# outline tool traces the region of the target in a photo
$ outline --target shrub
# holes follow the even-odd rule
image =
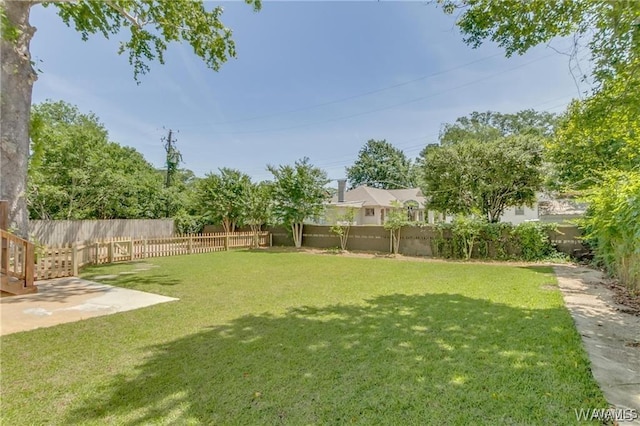
[[[180,234],[185,234],[198,233],[202,232],[205,224],[205,220],[202,216],[192,215],[189,214],[183,210],[181,210],[173,216],[174,221],[175,233]]]
[[[498,259],[519,259],[529,261],[535,261],[557,256],[557,252],[549,239],[549,231],[556,228],[554,224],[545,224],[538,222],[526,222],[516,226],[508,223],[489,223],[480,218],[468,216],[459,216],[450,224],[436,224],[439,236],[432,240],[432,250],[435,256],[447,258],[469,259],[473,258]]]
[[[526,261],[532,261],[541,260],[550,257],[556,252],[549,239],[549,231],[556,228],[555,224],[545,224],[538,222],[524,222],[514,227],[511,231],[514,240],[514,244],[519,252],[517,256]]]
[[[587,241],[594,248],[596,259],[610,274],[618,277],[622,283],[632,289],[640,288],[640,172],[621,172],[617,171],[608,173],[601,185],[588,196],[590,206],[582,224],[585,228]]]

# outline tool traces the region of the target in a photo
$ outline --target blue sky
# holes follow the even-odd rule
[[[160,139],[169,127],[177,131],[177,145],[183,156],[184,166],[201,176],[222,166],[240,169],[259,181],[270,177],[266,164],[289,164],[306,155],[333,179],[341,178],[368,139],[385,139],[414,158],[427,143],[435,142],[441,125],[473,111],[515,112],[527,108],[559,112],[586,87],[577,87],[571,74],[567,57],[546,46],[538,46],[525,55],[505,59],[503,52],[490,42],[475,50],[464,44],[451,16],[444,15],[441,10],[421,2],[266,2],[258,14],[245,4],[233,2],[211,3],[224,5],[223,22],[233,30],[238,54],[216,73],[206,68],[187,45],[173,44],[167,53],[165,66],[154,62],[150,73],[141,77],[141,85],[136,85],[127,57],[117,55],[118,42],[96,35],[84,43],[77,32],[65,26],[52,8],[33,7],[31,21],[38,29],[30,48],[41,74],[34,86],[33,103],[59,99],[76,105],[84,112],[94,111],[108,129],[111,140],[138,149],[153,165],[162,166],[165,153]],[[569,46],[568,40],[553,40],[550,46],[563,51]]]

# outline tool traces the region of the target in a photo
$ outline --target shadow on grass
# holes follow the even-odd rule
[[[327,424],[350,423],[375,424],[575,424],[574,408],[600,406],[605,403],[593,380],[571,320],[564,309],[526,310],[450,294],[398,295],[376,297],[361,305],[338,305],[322,308],[304,307],[290,310],[282,316],[248,315],[165,344],[148,348],[149,354],[132,374],[116,376],[66,415],[65,423],[110,422],[132,425],[153,423],[242,424]]]
[[[143,291],[149,291],[149,287],[160,286],[174,286],[181,283],[180,279],[176,279],[169,275],[164,274],[142,275],[133,274],[129,275],[120,275],[115,279],[108,281],[103,281],[106,283],[121,287]]]

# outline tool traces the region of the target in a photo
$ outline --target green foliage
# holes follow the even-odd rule
[[[574,34],[579,38],[586,38],[590,49],[594,75],[599,82],[603,82],[617,74],[632,71],[638,73],[638,69],[633,70],[632,62],[640,57],[640,28],[636,20],[640,14],[640,2],[625,0],[615,1],[603,0],[581,1],[515,1],[511,2],[487,0],[439,0],[447,14],[461,12],[456,22],[465,37],[465,42],[476,48],[487,39],[495,42],[506,51],[507,56],[517,53],[522,54],[538,44],[546,43],[557,36],[568,36]]]
[[[348,179],[352,188],[361,185],[365,185],[376,188],[393,189],[413,188],[416,184],[415,173],[411,160],[407,159],[403,152],[384,140],[372,140],[368,141],[360,151],[357,159],[354,164],[346,169]]]
[[[454,220],[452,229],[454,238],[457,238],[461,242],[461,246],[463,251],[464,257],[467,261],[471,258],[475,243],[479,237],[486,221],[481,218],[474,216],[468,216],[458,215]]]
[[[173,215],[175,232],[179,234],[196,234],[201,233],[206,223],[206,219],[204,217],[190,214],[184,210],[180,210],[175,214]]]
[[[448,142],[441,146],[428,146],[421,154],[421,188],[428,200],[428,208],[438,211],[466,215],[478,212],[490,222],[497,222],[506,208],[511,206],[530,205],[535,201],[536,193],[542,186],[542,137],[532,134],[525,134],[500,136],[497,128],[482,126],[471,131],[459,127],[451,128],[441,136]],[[490,134],[492,139],[484,138]],[[458,139],[452,139],[454,133]]]
[[[34,219],[100,219],[123,218],[153,218],[162,216],[162,178],[136,149],[109,142],[107,131],[93,114],[83,114],[74,106],[61,102],[47,102],[34,106],[32,112],[32,145],[34,154],[29,164],[28,201],[30,216]]]
[[[272,201],[271,203],[272,183],[264,181],[257,184],[252,184],[248,193],[247,198],[246,207],[244,215],[244,222],[251,226],[257,226],[259,231],[261,225],[269,223],[272,218]]]
[[[556,259],[560,256],[553,246],[549,238],[549,232],[555,228],[555,224],[546,224],[538,222],[525,222],[515,226],[509,223],[490,223],[482,218],[471,216],[457,216],[451,224],[442,223],[436,225],[439,235],[432,243],[432,249],[435,256],[458,259],[466,259],[477,258],[501,260],[515,260],[536,261],[548,259]]]
[[[247,204],[250,196],[252,184],[249,176],[235,169],[221,168],[219,174],[210,173],[204,178],[198,182],[196,190],[199,213],[214,224],[221,224],[226,232],[233,232],[237,226],[241,226],[244,222],[246,213]]]
[[[166,164],[166,176],[165,187],[167,188],[171,187],[174,183],[176,172],[177,174],[179,170],[179,166],[182,161],[182,156],[180,152],[175,145],[175,139],[173,139],[172,130],[170,129],[166,138],[164,136],[162,139],[165,143],[164,145],[166,153],[165,166]]]
[[[331,226],[330,230],[339,237],[340,241],[340,246],[343,251],[347,249],[347,245],[350,227],[354,221],[355,215],[355,209],[352,207],[347,207],[344,212],[336,217],[336,223]]]
[[[455,123],[449,123],[445,124],[440,134],[440,144],[445,146],[452,145],[465,140],[472,140],[480,142],[491,142],[504,136],[527,135],[547,138],[553,135],[557,120],[556,115],[548,112],[540,112],[530,109],[511,114],[504,114],[492,111],[482,112],[473,112],[467,116],[456,119]]]
[[[272,205],[271,198],[272,186],[270,182],[259,182],[261,183],[251,185],[248,192],[244,215],[244,222],[249,225],[254,233],[254,245],[256,248],[259,246],[258,233],[261,229],[262,225],[269,223],[272,218]]]
[[[546,224],[538,222],[524,222],[512,228],[511,233],[515,240],[514,244],[518,251],[518,256],[521,260],[530,261],[542,260],[551,256],[556,252],[549,240],[549,231],[557,229],[555,224]]]
[[[305,220],[319,217],[324,208],[323,202],[326,198],[326,191],[323,187],[329,182],[326,172],[310,164],[309,159],[305,157],[292,165],[268,166],[268,170],[273,174],[274,178],[272,190],[273,210],[274,217],[279,223],[291,228],[295,245],[300,248],[302,241],[302,225]]]
[[[551,182],[556,188],[567,192],[581,191],[600,184],[607,172],[612,169],[626,171],[640,168],[640,120],[638,119],[640,86],[640,76],[635,79],[625,79],[618,77],[606,83],[600,91],[584,101],[573,101],[557,130],[556,137],[547,143],[547,159],[554,164]]]
[[[20,30],[16,26],[12,24],[7,16],[4,4],[0,4],[0,37],[4,40],[11,42],[16,42],[20,35]]]
[[[574,34],[575,46],[572,56],[577,56],[581,37],[587,39],[596,86],[592,96],[585,101],[572,103],[560,126],[555,140],[548,143],[549,158],[554,164],[551,183],[559,189],[590,194],[588,198],[594,205],[586,222],[592,236],[592,243],[597,255],[612,273],[616,274],[624,281],[636,286],[634,266],[630,264],[629,254],[635,251],[633,240],[628,240],[628,235],[634,235],[634,224],[624,220],[613,226],[611,219],[614,211],[624,211],[623,202],[615,198],[617,191],[615,182],[633,182],[640,167],[640,145],[638,112],[640,108],[640,27],[637,20],[640,15],[640,2],[625,0],[499,2],[491,0],[438,0],[446,13],[455,13],[458,9],[462,10],[457,22],[468,44],[476,47],[488,38],[505,49],[507,55],[525,52],[535,45],[548,42],[554,37]]]
[[[101,33],[106,38],[127,28],[130,38],[121,44],[119,53],[127,53],[136,79],[149,71],[148,62],[156,60],[164,64],[164,53],[169,42],[184,42],[191,46],[194,53],[204,61],[207,67],[217,71],[224,62],[235,55],[235,44],[231,38],[232,32],[220,20],[223,10],[220,5],[208,11],[202,1],[184,0],[175,0],[169,1],[151,0],[90,1],[84,0],[76,2],[57,2],[45,4],[53,4],[58,10],[58,14],[68,26],[74,26],[85,41],[92,34]],[[261,0],[244,0],[258,11],[261,6]]]
[[[627,172],[613,171],[606,174],[600,187],[593,190],[588,197],[590,206],[583,223],[587,231],[587,240],[598,249],[596,253],[599,261],[610,273],[619,277],[622,282],[632,289],[640,288],[640,171]]]

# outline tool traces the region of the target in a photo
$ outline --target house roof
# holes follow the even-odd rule
[[[403,203],[412,200],[418,202],[420,206],[424,206],[426,200],[419,188],[389,190],[370,187],[362,185],[345,192],[343,203],[338,203],[338,196],[334,195],[331,199],[330,204],[343,206],[348,204],[359,203],[362,207],[373,206],[392,207],[392,202],[397,201]]]

